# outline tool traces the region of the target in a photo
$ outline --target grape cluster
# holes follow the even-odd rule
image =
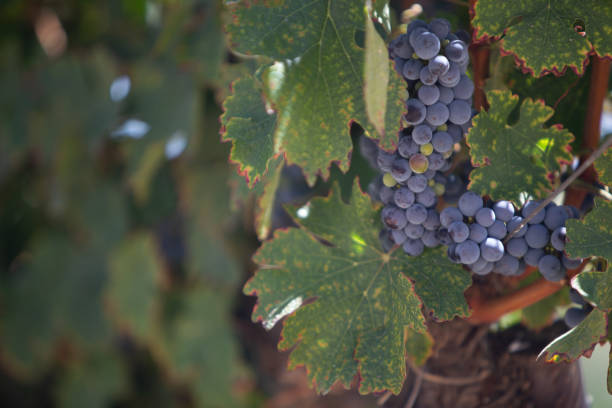
[[[578,268],[582,259],[570,259],[564,252],[566,237],[565,221],[569,218],[577,218],[578,214],[575,208],[568,206],[558,206],[554,203],[549,204],[532,218],[504,243],[505,238],[517,228],[540,204],[536,201],[527,201],[521,211],[516,211],[514,205],[508,201],[489,202],[488,206],[480,196],[472,192],[466,192],[459,199],[457,207],[446,207],[440,214],[441,227],[438,232],[438,239],[448,247],[447,254],[451,261],[466,265],[476,274],[485,275],[494,272],[504,275],[513,276],[522,274],[527,265],[537,267],[546,280],[557,282],[564,278],[566,269]]]
[[[564,319],[565,322],[568,327],[572,328],[580,324],[593,309],[593,306],[586,302],[579,292],[572,288],[571,287],[569,294],[570,300],[578,306],[570,307],[566,312]]]
[[[406,33],[399,36],[389,44],[389,55],[394,61],[396,70],[406,79],[409,97],[406,102],[406,112],[403,118],[407,126],[400,131],[397,149],[393,152],[387,152],[381,149],[376,150],[375,166],[383,173],[371,191],[385,206],[382,211],[382,218],[385,228],[381,233],[381,240],[386,250],[394,245],[402,245],[403,250],[410,255],[419,256],[425,248],[439,246],[438,231],[440,224],[439,214],[435,209],[439,196],[445,193],[447,181],[442,172],[450,169],[450,159],[454,151],[454,145],[462,140],[472,116],[471,99],[474,89],[473,81],[464,74],[469,62],[468,45],[450,32],[450,23],[444,19],[435,19],[429,24],[417,19],[409,25]]]

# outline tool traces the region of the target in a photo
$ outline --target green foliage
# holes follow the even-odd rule
[[[486,96],[491,106],[489,110],[478,115],[473,121],[473,126],[467,135],[467,139],[473,164],[477,166],[470,175],[470,189],[495,199],[510,199],[518,203],[520,193],[525,192],[536,197],[541,195],[543,191],[550,189],[550,182],[547,177],[548,173],[557,169],[560,160],[571,161],[571,156],[567,150],[567,145],[572,139],[572,134],[559,128],[543,128],[542,125],[553,115],[553,110],[541,103],[528,99],[521,104],[518,122],[512,125],[508,125],[508,118],[517,105],[519,98],[508,91],[489,91]]]
[[[268,113],[263,99],[262,90],[252,77],[242,77],[232,84],[233,94],[225,100],[224,105],[225,112],[220,119],[224,128],[223,141],[232,141],[232,150],[229,158],[238,164],[240,172],[245,174],[250,188],[266,173],[275,150],[273,139],[273,132],[277,122],[277,114]]]
[[[612,221],[612,202],[597,198],[595,202],[593,210],[582,220],[571,219],[566,222],[567,234],[569,241],[566,246],[566,252],[573,257],[580,257],[584,258],[592,256],[600,256],[612,261],[612,231],[609,229]]]
[[[556,339],[544,348],[539,357],[544,357],[546,361],[552,362],[573,361],[587,352],[593,349],[598,342],[605,339],[607,335],[607,317],[605,313],[595,308],[580,324]]]
[[[472,23],[477,31],[476,38],[489,37],[502,38],[502,46],[504,50],[515,55],[523,68],[535,76],[540,76],[550,72],[560,73],[568,66],[580,74],[583,72],[587,55],[593,48],[599,56],[610,56],[612,52],[609,23],[612,18],[612,6],[607,2],[592,0],[577,2],[570,0],[561,0],[553,2],[546,0],[532,0],[500,3],[494,0],[478,0],[475,4]],[[577,27],[584,29],[585,36],[579,34]]]
[[[596,160],[594,165],[599,175],[599,179],[602,183],[612,187],[612,154],[609,148],[605,153]]]
[[[348,386],[358,371],[361,379],[360,391],[364,393],[389,389],[396,393],[400,390],[405,374],[406,336],[414,330],[421,333],[424,328],[419,295],[425,306],[434,310],[440,318],[450,319],[453,315],[468,312],[462,293],[469,283],[470,276],[441,256],[441,251],[430,251],[420,258],[410,258],[403,254],[381,252],[378,241],[377,218],[368,198],[354,185],[350,204],[343,203],[337,188],[328,198],[318,198],[310,201],[308,217],[294,219],[303,227],[278,233],[257,252],[255,259],[261,269],[245,287],[244,292],[258,295],[259,305],[253,314],[253,319],[263,321],[265,327],[271,328],[283,317],[290,315],[285,322],[280,349],[287,349],[297,344],[290,357],[290,366],[306,365],[310,376],[319,390],[327,390],[336,380]],[[409,350],[419,353],[412,358],[422,362],[428,348],[420,338],[412,336]],[[316,297],[313,303],[300,307],[304,302]],[[429,266],[424,276],[425,265]],[[415,281],[414,287],[408,278]]]
[[[609,267],[606,271],[596,271],[598,270],[584,271],[576,277],[576,282],[578,287],[588,301],[600,309],[609,312],[612,307],[612,287],[611,283],[612,279],[612,271]]]
[[[351,145],[348,132],[350,123],[355,120],[372,133],[368,123],[363,94],[364,62],[364,50],[356,43],[356,36],[365,29],[364,22],[363,1],[343,0],[332,2],[315,1],[305,4],[299,1],[292,0],[270,4],[237,4],[232,9],[232,21],[227,27],[231,42],[236,50],[241,53],[265,56],[282,62],[283,77],[274,100],[278,115],[278,124],[274,133],[275,145],[286,154],[287,162],[299,165],[303,170],[309,184],[313,185],[318,174],[327,179],[331,162],[336,161],[343,172],[348,170]],[[396,139],[396,133],[392,132],[385,137]]]

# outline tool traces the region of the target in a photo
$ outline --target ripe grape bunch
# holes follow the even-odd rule
[[[565,244],[567,240],[565,221],[570,218],[578,218],[578,213],[575,208],[568,206],[558,206],[552,202],[532,217],[527,223],[515,232],[527,217],[530,217],[540,202],[528,200],[520,211],[516,211],[514,205],[508,201],[501,201],[486,203],[479,195],[468,191],[459,198],[458,207],[446,207],[440,214],[441,227],[438,231],[438,237],[443,244],[448,245],[447,254],[451,261],[465,265],[477,275],[486,275],[493,272],[508,276],[522,275],[527,265],[537,267],[545,279],[555,282],[562,280],[566,275],[566,269],[576,269],[581,263],[582,259],[570,259],[564,252]]]
[[[511,237],[503,242],[540,203],[529,200],[519,212],[510,201],[487,202],[474,192],[466,192],[459,198],[457,207],[447,207],[440,214],[435,208],[449,181],[443,172],[448,171],[455,144],[461,141],[469,126],[472,115],[471,100],[474,89],[473,83],[465,73],[469,60],[467,44],[455,34],[450,33],[450,24],[445,19],[435,19],[429,24],[419,20],[412,21],[405,32],[389,43],[389,56],[394,60],[396,69],[406,80],[409,97],[406,102],[405,127],[400,131],[398,146],[395,152],[387,152],[376,147],[363,149],[382,173],[370,192],[384,204],[381,215],[384,226],[380,235],[383,248],[388,250],[395,245],[401,245],[404,252],[412,256],[419,256],[426,247],[435,247],[441,244],[448,246],[447,255],[451,261],[465,265],[475,274],[484,275],[494,272],[509,276],[522,274],[527,265],[537,267],[547,280],[558,281],[564,278],[566,269],[575,269],[582,261],[568,258],[564,251],[566,239],[565,220],[578,215],[574,208],[549,204]]]
[[[437,198],[445,192],[446,177],[441,173],[449,169],[454,145],[462,140],[472,116],[471,99],[474,89],[473,82],[465,73],[469,60],[467,44],[450,31],[450,23],[443,19],[435,19],[429,24],[417,19],[409,25],[406,33],[399,36],[389,44],[389,56],[394,60],[396,69],[406,80],[409,97],[406,103],[406,112],[403,119],[407,125],[401,130],[397,150],[391,153],[380,149],[376,151],[376,165],[384,173],[375,189],[378,197],[385,205],[382,214],[383,222],[387,228],[381,232],[381,239],[386,249],[395,244],[401,245],[406,253],[415,256],[420,255],[426,247],[439,246],[437,231],[440,225],[439,214],[435,209]]]

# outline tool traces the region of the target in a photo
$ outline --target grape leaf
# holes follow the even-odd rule
[[[612,308],[612,270],[609,268],[603,272],[594,270],[590,271],[585,271],[576,276],[575,283],[583,296],[598,308],[609,312]]]
[[[127,374],[117,353],[95,351],[88,355],[81,361],[73,362],[61,376],[58,384],[57,395],[59,408],[79,408],[83,407],[100,408],[111,406],[113,399],[118,397],[120,393],[124,391],[128,383]]]
[[[237,348],[231,328],[230,303],[231,298],[229,294],[204,288],[196,285],[188,290],[171,292],[168,297],[159,326],[159,331],[152,341],[153,352],[175,381],[187,382],[192,386],[198,406],[213,407],[235,406],[234,396],[231,386],[236,373],[237,355]]]
[[[598,173],[600,182],[609,186],[612,186],[612,150],[608,149],[605,154],[599,157],[595,162],[595,167]]]
[[[593,348],[596,344],[607,336],[607,318],[606,313],[598,309],[594,309],[580,324],[554,340],[542,350],[538,358],[543,357],[550,362],[573,361],[585,353]]]
[[[490,104],[489,110],[476,116],[467,137],[472,162],[476,167],[470,174],[470,189],[489,196],[493,199],[510,199],[518,203],[520,193],[525,192],[533,196],[539,196],[543,190],[550,189],[551,185],[547,175],[550,171],[557,169],[559,160],[571,161],[571,156],[567,150],[573,136],[568,132],[557,127],[543,128],[542,126],[552,115],[554,110],[539,102],[527,98],[520,107],[520,116],[517,123],[511,126],[507,124],[508,118],[520,99],[508,91],[493,91],[487,92],[487,98]]]
[[[570,219],[566,221],[567,234],[569,241],[566,246],[565,250],[571,257],[578,258],[584,258],[592,256],[600,256],[612,261],[612,231],[610,227],[612,224],[612,203],[602,199],[596,198],[594,206],[591,212],[586,215],[583,220]]]
[[[387,47],[374,25],[373,21],[366,12],[365,51],[364,76],[364,95],[368,119],[379,135],[381,147],[388,150],[394,150],[397,145],[395,136],[400,128],[400,118],[405,109],[404,103],[407,98],[406,87],[403,78],[394,71],[394,63],[389,61]]]
[[[610,22],[612,18],[612,5],[608,2],[593,0],[586,0],[579,2],[572,0],[559,0],[552,2],[548,0],[515,1],[503,2],[492,0],[478,0],[475,5],[472,23],[476,31],[475,36],[477,40],[489,37],[500,38],[503,50],[514,55],[523,70],[537,76],[552,72],[560,75],[568,65],[579,74],[583,73],[588,53],[593,49],[600,56],[612,56],[612,42],[610,38]],[[574,26],[582,26],[586,36],[581,36]]]
[[[161,264],[156,251],[155,244],[151,236],[146,234],[140,234],[126,238],[110,256],[110,275],[106,293],[106,297],[112,317],[120,328],[125,329],[138,339],[142,341],[150,340],[151,332],[158,301],[156,281],[161,277]]]
[[[254,79],[247,75],[234,82],[232,87],[233,91],[232,95],[226,99],[223,105],[225,113],[221,116],[222,127],[222,141],[232,141],[232,148],[229,159],[239,164],[239,172],[246,176],[249,187],[253,186],[267,171],[269,161],[274,154],[274,147],[273,134],[277,120],[277,115],[268,113],[263,100],[262,90],[258,88]]]
[[[406,328],[420,332],[425,330],[421,308],[421,301],[415,294],[410,278],[416,282],[414,286],[426,305],[446,319],[459,311],[466,312],[468,308],[462,294],[470,282],[469,274],[446,260],[441,250],[429,251],[417,258],[410,258],[399,251],[388,254],[382,253],[378,239],[379,220],[368,197],[362,193],[355,180],[350,204],[343,203],[337,185],[329,197],[312,199],[308,215],[294,218],[303,228],[275,232],[273,239],[262,246],[253,259],[261,268],[243,289],[245,293],[259,296],[258,306],[253,313],[253,321],[261,321],[268,330],[285,316],[290,315],[285,322],[279,347],[284,350],[295,347],[290,357],[290,367],[306,365],[309,377],[320,391],[327,391],[336,380],[348,386],[357,372],[361,378],[360,392],[371,392],[389,389],[399,393],[405,374]],[[421,354],[426,354],[427,347],[414,347]]]
[[[349,135],[350,122],[356,120],[371,134],[374,130],[369,126],[363,97],[364,51],[356,42],[355,35],[364,30],[363,0],[339,0],[332,2],[317,0],[304,3],[298,0],[287,0],[280,2],[246,2],[233,6],[231,23],[227,27],[231,42],[236,50],[243,53],[261,55],[283,62],[285,74],[275,99],[275,107],[278,112],[278,123],[275,133],[275,145],[286,154],[287,163],[298,164],[303,170],[309,184],[313,185],[319,173],[324,179],[329,176],[329,166],[332,161],[337,162],[340,169],[345,173],[349,166],[351,145]],[[386,138],[397,139],[397,133],[387,131]]]

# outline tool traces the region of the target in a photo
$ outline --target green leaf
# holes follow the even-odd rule
[[[348,171],[351,145],[349,135],[349,124],[355,120],[372,134],[373,130],[368,124],[363,94],[364,62],[364,50],[358,46],[355,39],[364,29],[363,0],[340,0],[329,2],[318,0],[304,3],[298,0],[288,0],[280,2],[243,2],[233,8],[233,18],[227,29],[234,48],[239,52],[266,56],[283,63],[285,74],[275,99],[278,116],[278,123],[275,134],[275,145],[286,154],[287,162],[301,166],[309,184],[313,185],[319,173],[323,178],[328,178],[330,162],[335,161],[343,172]],[[398,137],[393,132],[385,137]]]
[[[604,154],[597,159],[594,164],[599,176],[599,180],[603,183],[609,186],[612,186],[612,150],[608,149],[605,154]]]
[[[420,301],[405,274],[416,282],[415,286],[425,305],[435,310],[439,317],[448,318],[459,311],[466,312],[467,306],[462,294],[470,282],[469,275],[446,260],[441,251],[427,251],[422,257],[410,258],[400,251],[389,254],[382,253],[378,239],[379,219],[368,197],[361,192],[356,180],[350,204],[343,204],[337,186],[329,197],[312,199],[308,216],[295,218],[303,228],[276,232],[274,238],[263,245],[253,259],[261,268],[245,287],[244,292],[259,296],[259,305],[253,313],[253,319],[262,321],[266,328],[271,328],[283,317],[290,315],[285,322],[279,347],[284,350],[295,347],[290,357],[290,367],[306,365],[310,378],[320,391],[328,390],[334,382],[339,381],[348,386],[358,371],[361,379],[360,392],[371,392],[389,389],[396,393],[400,390],[405,374],[406,328],[420,332],[425,331]],[[317,299],[304,307],[299,306],[312,299]],[[381,365],[376,361],[385,361],[387,365]]]
[[[109,333],[103,314],[102,299],[102,291],[106,281],[106,266],[105,259],[97,253],[74,244],[64,235],[57,233],[42,233],[32,244],[27,258],[14,277],[3,284],[2,290],[3,312],[0,341],[5,358],[12,370],[22,377],[34,378],[50,365],[58,338],[64,336],[75,346],[90,346],[106,341]]]
[[[570,219],[566,221],[567,234],[569,241],[566,246],[565,250],[572,258],[584,258],[592,256],[600,256],[612,261],[612,230],[610,229],[612,225],[612,203],[596,197],[594,207],[582,220]]]
[[[364,92],[367,115],[370,122],[378,134],[385,148],[392,149],[395,145],[394,141],[395,137],[385,137],[386,135],[395,136],[400,126],[399,119],[404,109],[404,102],[406,98],[405,84],[402,78],[393,70],[393,62],[389,62],[387,46],[375,27],[369,12],[366,12],[364,77]]]
[[[244,76],[233,83],[233,94],[225,100],[223,106],[225,111],[221,118],[222,126],[222,141],[232,141],[232,147],[230,155],[230,159],[239,165],[239,172],[245,175],[250,189],[265,174],[268,168],[268,164],[274,154],[274,148],[273,133],[276,126],[277,114],[267,112],[263,97],[262,90],[251,76]]]
[[[555,111],[539,102],[527,98],[520,107],[520,116],[517,123],[511,126],[507,122],[510,114],[517,105],[519,98],[508,91],[494,91],[487,92],[490,109],[477,115],[467,136],[468,143],[473,164],[477,167],[470,174],[470,189],[489,196],[493,199],[510,199],[518,203],[520,193],[525,192],[534,197],[540,196],[543,190],[550,190],[551,184],[547,177],[548,173],[557,169],[559,160],[571,161],[571,156],[567,150],[573,136],[568,132],[557,127],[543,128],[542,126],[552,115]]]
[[[106,293],[106,297],[112,317],[119,327],[126,330],[142,342],[150,339],[157,305],[157,288],[156,281],[161,278],[161,266],[153,239],[150,235],[142,233],[130,237],[123,241],[110,257],[110,277]]]
[[[548,0],[510,1],[501,3],[495,0],[478,0],[475,5],[472,23],[476,30],[475,38],[480,39],[490,37],[501,38],[502,46],[505,51],[514,54],[522,68],[537,77],[549,72],[560,73],[568,66],[582,75],[588,54],[593,48],[599,56],[610,56],[612,52],[610,22],[612,18],[612,6],[609,2],[594,0],[586,0],[579,2],[572,0],[559,0],[552,2]],[[574,29],[577,22],[584,27],[586,36],[582,36]]]
[[[257,198],[255,212],[255,227],[258,238],[262,241],[268,238],[270,234],[272,226],[272,220],[274,213],[276,195],[282,176],[282,170],[284,166],[284,158],[280,156],[273,159],[270,163],[270,168],[267,175],[264,178],[260,194],[256,194]]]
[[[581,272],[575,279],[575,282],[582,295],[598,308],[608,312],[612,309],[612,270],[609,268],[603,272],[594,270]]]
[[[606,313],[598,309],[594,309],[580,324],[561,336],[551,342],[540,354],[537,359],[543,357],[549,362],[573,361],[588,351],[593,349],[596,344],[607,336],[607,318]]]
[[[72,363],[60,377],[57,390],[58,406],[62,408],[80,408],[84,407],[103,408],[110,406],[114,398],[118,398],[120,393],[123,392],[128,380],[126,373],[121,361],[115,353],[96,351],[87,355],[84,360]]]
[[[162,320],[157,334],[152,345],[153,352],[174,380],[191,385],[199,406],[234,406],[231,385],[236,371],[237,349],[231,327],[229,294],[206,289],[197,286],[185,291],[171,293],[166,303]]]

